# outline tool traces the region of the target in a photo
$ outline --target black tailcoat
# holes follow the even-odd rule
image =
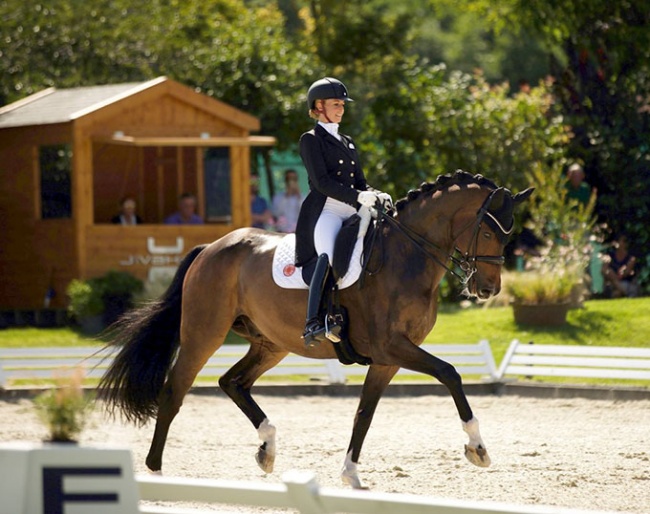
[[[316,257],[313,236],[316,224],[328,196],[358,208],[357,197],[359,192],[369,190],[366,181],[355,145],[350,137],[342,134],[340,141],[321,126],[317,124],[314,129],[303,134],[300,139],[300,154],[308,174],[310,191],[302,204],[296,230],[296,264],[303,266]]]

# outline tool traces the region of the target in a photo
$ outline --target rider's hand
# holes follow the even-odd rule
[[[357,201],[360,204],[369,208],[373,208],[378,200],[378,195],[373,191],[363,191],[358,194]]]
[[[385,210],[390,210],[393,206],[393,201],[390,195],[390,194],[383,192],[378,192],[377,196],[382,206]]]

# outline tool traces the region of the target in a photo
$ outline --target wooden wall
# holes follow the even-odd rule
[[[78,272],[77,266],[73,219],[41,219],[40,204],[40,172],[38,163],[39,145],[72,144],[70,127],[62,124],[49,126],[0,130],[0,231],[2,238],[0,249],[0,309],[42,308],[46,291],[51,284],[58,293],[51,305],[61,307],[66,305],[65,286]]]

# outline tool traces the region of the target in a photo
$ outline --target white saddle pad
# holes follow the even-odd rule
[[[287,234],[281,241],[275,251],[272,266],[272,273],[275,283],[282,288],[295,289],[309,289],[302,277],[302,267],[295,267],[295,234]],[[338,281],[338,289],[344,289],[354,284],[360,276],[362,269],[363,241],[372,217],[376,216],[376,212],[372,209],[361,207],[358,212],[361,218],[359,230],[347,273]]]

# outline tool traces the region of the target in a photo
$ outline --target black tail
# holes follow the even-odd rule
[[[117,407],[128,421],[143,424],[150,418],[157,414],[157,400],[179,346],[179,336],[183,282],[190,265],[207,245],[202,245],[194,248],[184,257],[167,291],[158,299],[140,308],[128,312],[110,328],[111,344],[122,347],[100,382],[98,389],[98,397],[106,401],[108,411],[114,414]]]

